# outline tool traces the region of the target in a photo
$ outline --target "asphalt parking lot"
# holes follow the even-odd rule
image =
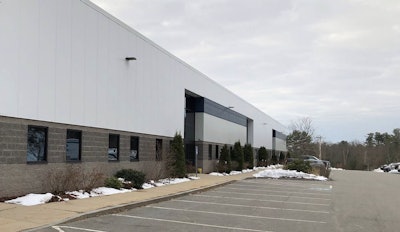
[[[111,214],[46,228],[39,231],[63,231],[67,232],[86,231],[98,232],[103,231],[336,231],[332,214],[332,182],[324,182],[296,180],[249,179],[223,186],[201,193],[193,194],[163,202],[149,205],[116,214]]]

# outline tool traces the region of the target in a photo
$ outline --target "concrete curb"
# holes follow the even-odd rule
[[[129,210],[135,208],[142,207],[151,204],[160,203],[158,202],[166,201],[183,196],[202,192],[210,190],[215,188],[233,183],[238,180],[231,180],[226,182],[216,184],[204,187],[198,188],[193,189],[164,196],[136,202],[119,205],[103,208],[96,210],[79,214],[79,215],[49,224],[42,226],[30,229],[24,230],[22,231],[31,232],[36,231],[42,229],[60,224],[63,224],[77,221],[109,214],[118,213]]]

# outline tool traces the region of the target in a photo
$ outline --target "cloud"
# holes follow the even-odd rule
[[[394,128],[399,127],[398,120],[394,115],[400,115],[398,87],[400,83],[400,23],[400,4],[397,0],[377,1],[368,0],[306,1],[290,0],[286,1],[274,0],[270,1],[258,0],[247,1],[231,0],[197,1],[171,0],[92,0],[97,4],[172,53],[286,125],[300,116],[310,116],[318,127],[316,133],[320,133],[326,140],[333,141],[363,139],[367,133],[376,131],[391,132]]]

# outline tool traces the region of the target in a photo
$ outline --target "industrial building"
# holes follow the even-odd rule
[[[13,196],[27,193],[48,191],[48,175],[53,170],[63,170],[75,165],[85,170],[97,168],[108,176],[122,168],[130,168],[148,172],[165,160],[172,137],[178,132],[184,137],[187,161],[192,164],[198,151],[197,164],[205,172],[214,171],[220,150],[224,144],[231,146],[239,140],[242,144],[251,144],[255,151],[263,145],[272,153],[286,152],[285,126],[165,50],[88,0],[1,0],[0,8],[0,196]]]

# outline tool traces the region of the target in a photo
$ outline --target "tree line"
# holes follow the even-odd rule
[[[353,142],[342,141],[338,143],[334,144],[322,143],[322,153],[324,159],[330,160],[332,166],[355,170],[371,170],[377,168],[382,165],[394,162],[400,162],[400,128],[395,128],[391,134],[386,132],[385,133],[377,132],[368,134],[364,142],[353,141]]]
[[[321,142],[320,140],[315,140],[311,118],[302,118],[288,126],[292,131],[287,137],[288,156],[311,155],[319,156],[321,153],[321,159],[330,161],[332,167],[354,170],[371,170],[377,168],[381,165],[396,162],[400,162],[400,128],[396,128],[391,133],[383,132],[385,133],[377,132],[366,134],[366,138],[364,142],[356,141],[343,141],[336,143]]]

